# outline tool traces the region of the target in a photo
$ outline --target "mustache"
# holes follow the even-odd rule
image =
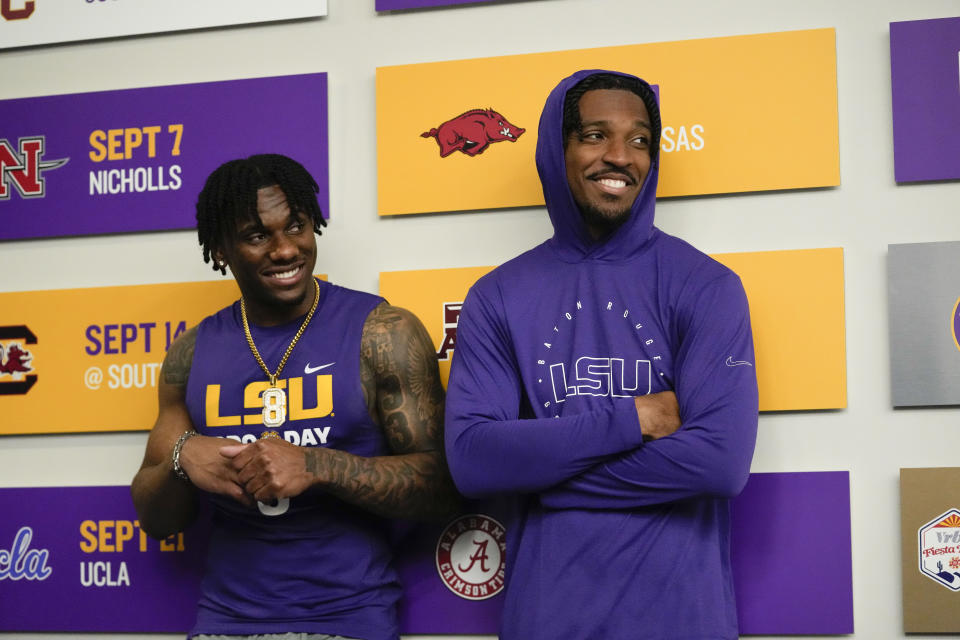
[[[608,168],[594,173],[587,176],[588,179],[595,180],[604,177],[610,177],[614,175],[622,176],[626,180],[629,185],[637,185],[637,179],[625,170],[615,167],[608,167]]]

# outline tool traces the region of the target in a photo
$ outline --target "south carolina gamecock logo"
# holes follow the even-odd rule
[[[0,14],[4,19],[9,21],[27,19],[32,15],[35,9],[35,0],[27,0],[19,4],[19,6],[15,6],[12,0],[0,0]]]
[[[27,393],[36,382],[38,377],[34,372],[33,356],[26,346],[37,344],[37,338],[27,326],[22,325],[14,326],[0,326],[0,395],[21,395]]]
[[[960,591],[960,511],[954,508],[933,519],[919,529],[919,568],[922,573],[939,584],[953,591]]]
[[[484,152],[493,142],[508,141],[514,142],[526,131],[508,122],[505,117],[492,109],[473,109],[443,123],[438,127],[422,133],[420,137],[427,138],[434,137],[439,145],[441,158],[446,157],[455,151],[459,151],[469,156],[475,156]]]
[[[483,514],[462,515],[446,527],[439,538],[436,553],[436,564],[439,575],[446,586],[460,597],[471,600],[482,600],[494,596],[503,589],[505,576],[505,529],[499,522]]]

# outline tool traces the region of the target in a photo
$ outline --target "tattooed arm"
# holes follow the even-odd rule
[[[192,522],[196,514],[194,485],[209,491],[229,495],[242,502],[251,503],[238,483],[235,471],[219,453],[222,443],[218,438],[195,436],[186,441],[181,450],[180,462],[193,484],[185,482],[175,476],[172,466],[172,453],[176,442],[183,433],[194,428],[185,403],[187,381],[192,363],[197,331],[195,327],[182,334],[171,346],[162,365],[158,387],[159,403],[158,417],[149,435],[143,462],[132,483],[131,492],[142,529],[154,538],[162,538],[182,530]]]
[[[296,447],[282,440],[262,439],[252,444],[225,448],[222,453],[234,457],[234,465],[248,493],[258,500],[268,502],[275,499],[295,496],[314,485],[343,500],[383,516],[417,519],[441,519],[454,514],[460,502],[446,466],[442,436],[444,396],[432,342],[420,321],[408,311],[382,303],[371,312],[364,324],[361,343],[361,383],[370,415],[383,431],[393,455],[368,458],[333,449]]]

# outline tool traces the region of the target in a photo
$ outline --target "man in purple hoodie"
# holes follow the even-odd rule
[[[747,479],[756,437],[758,401],[748,304],[738,276],[708,256],[653,226],[659,159],[660,118],[656,97],[646,82],[627,74],[590,70],[565,78],[549,95],[540,121],[536,161],[554,234],[549,240],[499,267],[473,285],[462,308],[447,398],[446,448],[456,486],[468,497],[512,495],[517,509],[508,525],[506,603],[500,632],[502,640],[640,638],[678,640],[737,638],[738,631],[729,556],[729,498],[739,493]]]

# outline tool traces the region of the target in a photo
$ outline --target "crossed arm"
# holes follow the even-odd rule
[[[361,342],[361,383],[371,417],[383,430],[391,455],[366,458],[335,449],[298,447],[279,439],[263,439],[247,445],[226,444],[222,439],[196,435],[185,442],[181,452],[181,465],[197,488],[229,496],[254,508],[255,501],[268,502],[298,495],[313,485],[345,501],[383,516],[422,519],[438,519],[454,513],[460,501],[447,471],[442,440],[444,397],[432,343],[421,323],[410,312],[381,303],[365,320]],[[149,437],[144,462],[133,483],[132,492],[143,528],[152,535],[162,538],[187,526],[196,513],[194,489],[174,476],[170,459],[178,436],[193,427],[186,409],[185,391],[196,338],[195,328],[174,342],[161,370],[159,417]]]
[[[555,418],[518,419],[521,395],[519,374],[501,306],[488,291],[469,294],[460,315],[457,350],[448,391],[447,449],[452,473],[463,494],[537,493],[545,506],[557,508],[630,508],[705,495],[733,495],[740,491],[749,471],[757,427],[757,391],[753,366],[733,369],[723,363],[727,354],[740,354],[752,361],[753,347],[745,295],[736,276],[720,279],[707,291],[699,292],[686,317],[677,320],[681,339],[675,355],[675,388],[669,391],[610,404],[608,409],[571,413]],[[722,318],[710,309],[727,309]]]

